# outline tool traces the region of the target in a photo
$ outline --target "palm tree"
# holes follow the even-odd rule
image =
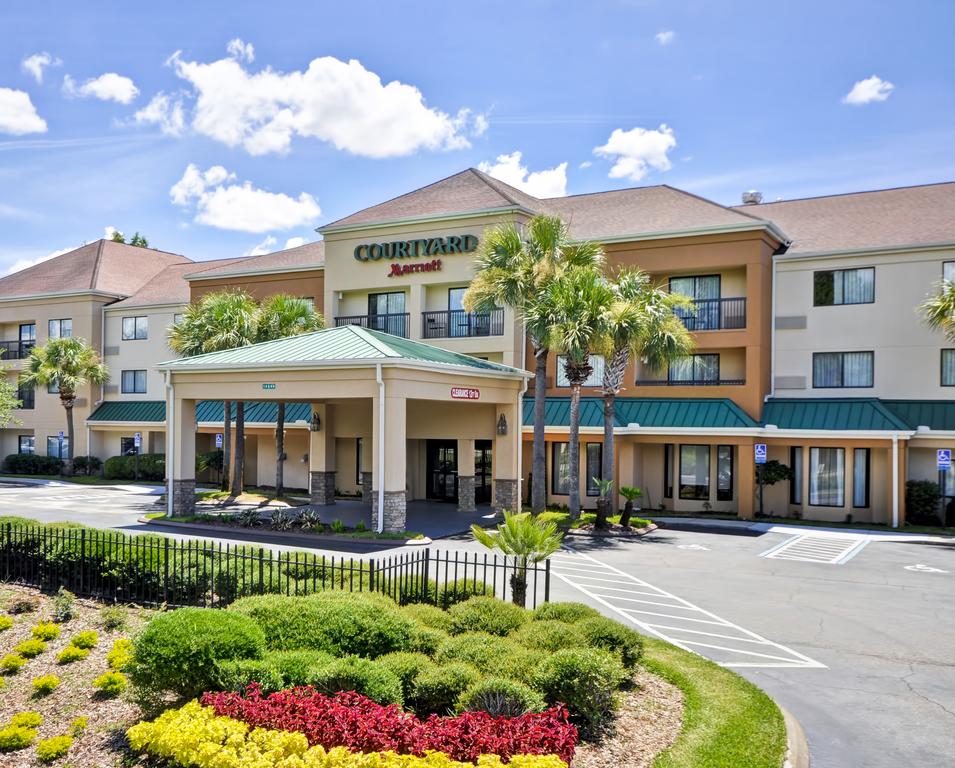
[[[108,372],[95,349],[84,340],[79,338],[68,337],[48,340],[45,344],[32,349],[25,368],[19,378],[21,386],[36,388],[43,386],[56,386],[59,397],[66,413],[68,443],[67,448],[67,459],[63,467],[66,474],[71,474],[74,446],[74,426],[73,411],[78,390],[89,384],[101,384],[107,380]]]
[[[540,521],[526,513],[515,513],[505,510],[503,523],[498,525],[496,533],[491,533],[476,525],[472,525],[471,530],[476,540],[489,549],[497,549],[505,555],[516,558],[514,574],[510,577],[513,603],[523,607],[526,603],[527,581],[527,571],[530,564],[542,562],[559,550],[563,536],[557,529],[556,523]]]
[[[541,292],[570,267],[596,266],[602,263],[602,253],[596,244],[571,242],[567,224],[557,217],[535,215],[523,229],[511,222],[492,228],[485,233],[482,246],[475,260],[476,275],[464,297],[464,306],[469,311],[487,312],[502,306],[510,306],[523,324],[530,341],[535,359],[534,380],[534,421],[531,507],[536,514],[544,511],[546,500],[546,455],[545,432],[546,372],[549,349],[546,342],[548,330],[547,313],[541,303]]]
[[[181,356],[186,357],[249,345],[258,339],[259,307],[250,293],[239,290],[208,293],[188,306],[181,321],[170,328],[168,338],[170,347]],[[229,453],[230,449],[232,401],[224,401],[223,470],[223,489],[230,488],[233,496],[241,495],[244,464],[244,402],[236,402],[236,442],[234,454],[234,465],[229,483]]]
[[[919,306],[918,310],[924,322],[932,329],[941,330],[949,341],[955,342],[955,282],[943,280],[938,283],[936,293],[929,295]]]
[[[600,388],[603,399],[604,429],[602,455],[602,480],[612,480],[614,475],[614,441],[613,434],[616,398],[623,387],[623,379],[632,357],[637,357],[652,370],[662,368],[674,360],[690,354],[694,346],[692,337],[674,310],[680,308],[692,309],[692,300],[680,294],[672,294],[652,285],[649,276],[641,270],[625,269],[619,273],[613,286],[616,296],[609,310],[608,317],[609,340],[608,355]]]
[[[611,282],[595,267],[577,267],[567,270],[544,289],[539,302],[528,310],[536,322],[547,325],[546,342],[549,348],[564,357],[564,371],[571,389],[568,453],[569,475],[568,504],[571,516],[575,519],[580,515],[579,464],[579,437],[580,391],[583,384],[592,374],[590,356],[592,352],[606,352],[610,335],[609,322],[610,310],[617,296]]]
[[[325,324],[322,315],[315,311],[313,304],[305,299],[287,294],[276,294],[261,302],[257,334],[260,342],[282,338],[323,329]],[[276,469],[275,492],[277,497],[282,494],[284,485],[284,436],[286,403],[280,400],[277,404],[276,442]]]

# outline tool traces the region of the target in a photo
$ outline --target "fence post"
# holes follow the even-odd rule
[[[376,571],[375,562],[374,558],[370,558],[368,562],[369,562],[369,592],[376,592]]]
[[[429,574],[430,554],[427,548],[423,548],[423,563],[421,585],[421,592],[420,599],[424,602],[428,602],[429,594]]]
[[[258,550],[259,572],[259,594],[264,594],[264,553],[261,547]]]
[[[163,589],[163,603],[168,604],[169,567],[170,540],[167,536],[164,540],[164,566]]]
[[[544,602],[550,602],[550,586],[551,564],[550,557],[545,562],[545,574],[544,597]]]
[[[81,595],[84,594],[84,575],[86,563],[86,530],[81,528],[80,537],[80,557],[79,580],[79,589],[78,591]]]

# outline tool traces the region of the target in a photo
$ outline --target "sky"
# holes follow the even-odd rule
[[[0,5],[0,275],[112,233],[142,233],[152,246],[201,260],[267,252],[320,238],[314,228],[473,166],[541,197],[659,184],[673,185],[725,204],[736,204],[744,190],[758,189],[766,201],[955,180],[955,66],[949,53],[955,10],[952,0],[750,2],[707,0],[483,0],[479,2],[246,2],[242,0],[138,4],[92,0],[70,4],[38,1]]]

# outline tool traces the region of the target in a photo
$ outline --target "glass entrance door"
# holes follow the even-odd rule
[[[492,440],[478,440],[475,444],[475,504],[490,504],[492,496]]]
[[[457,503],[457,440],[428,440],[426,444],[427,458],[427,498],[433,500]]]

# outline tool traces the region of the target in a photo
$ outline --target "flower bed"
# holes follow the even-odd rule
[[[310,744],[327,748],[342,747],[363,752],[392,751],[402,754],[424,756],[430,751],[442,752],[455,760],[475,761],[481,755],[491,754],[507,759],[520,754],[555,755],[570,764],[577,740],[577,729],[569,722],[567,710],[557,706],[540,713],[530,713],[511,718],[490,716],[487,712],[465,712],[453,717],[431,715],[424,721],[394,705],[384,706],[353,692],[326,696],[307,686],[263,696],[258,686],[251,685],[244,697],[236,693],[206,693],[201,700],[202,704],[212,708],[215,714],[242,721],[253,727],[291,731],[304,734]]]
[[[305,735],[301,733],[252,727],[241,721],[217,715],[213,707],[205,707],[194,701],[181,708],[169,710],[153,721],[140,723],[129,729],[128,736],[131,747],[152,757],[167,759],[187,768],[258,768],[266,765],[272,768],[471,768],[475,765],[485,768],[567,768],[567,764],[557,755],[514,755],[507,761],[496,755],[481,755],[473,762],[460,762],[441,752],[429,752],[423,755],[398,754],[393,751],[355,752],[341,746],[328,749],[319,745],[310,745]]]

